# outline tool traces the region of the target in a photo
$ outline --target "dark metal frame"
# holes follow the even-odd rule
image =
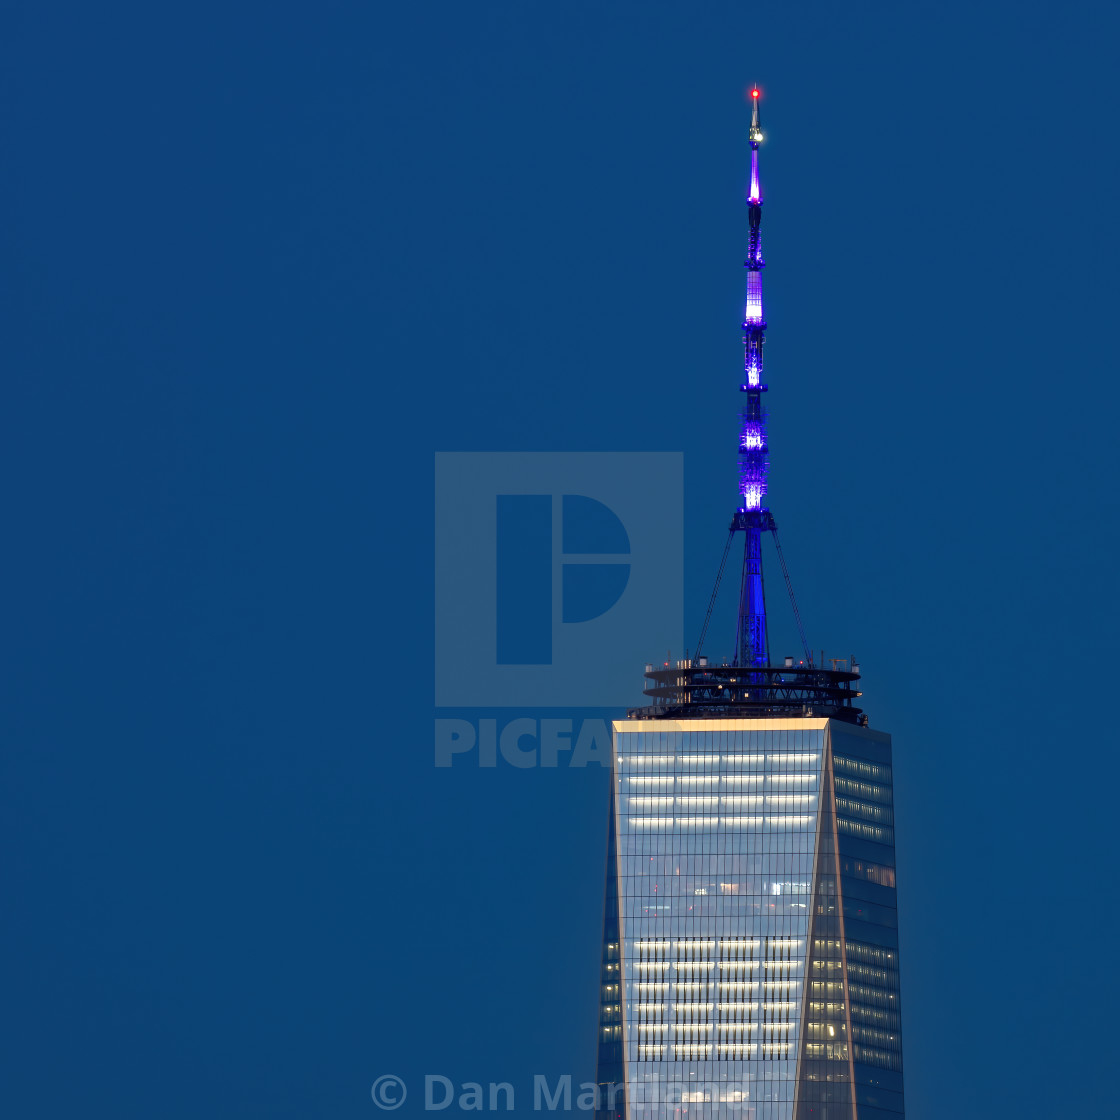
[[[628,710],[628,718],[661,719],[803,717],[836,718],[856,725],[866,725],[866,716],[853,702],[863,694],[853,686],[861,679],[858,672],[802,666],[711,666],[699,660],[678,662],[677,667],[647,668],[645,675],[650,684],[643,692],[654,700],[652,705]]]

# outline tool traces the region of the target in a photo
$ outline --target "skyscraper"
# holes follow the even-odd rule
[[[771,533],[789,587],[773,517],[764,503],[768,465],[762,374],[763,342],[759,90],[751,90],[749,225],[739,492],[716,589],[736,533],[745,537],[734,655],[717,666],[701,653],[711,608],[694,658],[645,669],[651,703],[614,724],[598,1057],[601,1118],[618,1120],[739,1116],[753,1120],[896,1120],[904,1114],[890,737],[872,729],[856,702],[860,668],[849,659],[816,664],[802,636],[804,658],[770,662],[762,570],[762,534]]]

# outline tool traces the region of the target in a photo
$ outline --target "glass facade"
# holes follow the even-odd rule
[[[892,1119],[902,1115],[901,1050],[889,737],[831,719],[810,718],[633,720],[614,723],[612,787],[602,968],[598,1079],[603,1089],[599,1117],[620,1120],[737,1116],[760,1120]],[[606,1086],[623,1084],[611,1107]]]

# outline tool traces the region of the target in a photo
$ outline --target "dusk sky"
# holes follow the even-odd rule
[[[436,452],[680,452],[684,459],[684,587],[666,591],[665,633],[698,634],[735,500],[750,82],[762,88],[771,503],[812,646],[860,660],[870,725],[893,734],[907,1117],[1104,1116],[1116,1111],[1109,1015],[1118,994],[1108,946],[1115,786],[1117,282],[1116,8],[1087,3],[737,3],[201,3],[6,4],[2,20],[4,401],[0,413],[6,531],[0,760],[5,1037],[0,1096],[11,1118],[376,1117],[369,1086],[388,1072],[410,1085],[401,1115],[422,1112],[422,1076],[517,1085],[517,1114],[530,1112],[533,1073],[593,1080],[609,780],[606,769],[434,766]],[[775,656],[798,649],[792,617],[775,567],[768,579]],[[708,649],[730,653],[734,592],[721,598]]]

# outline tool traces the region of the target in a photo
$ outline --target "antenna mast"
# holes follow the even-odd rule
[[[730,528],[744,531],[745,541],[734,661],[738,667],[763,667],[769,664],[769,654],[761,547],[762,532],[775,529],[773,517],[761,503],[767,489],[768,450],[762,394],[768,387],[762,383],[764,333],[766,326],[763,312],[761,270],[765,267],[760,234],[762,199],[759,179],[758,152],[763,138],[759,114],[760,90],[756,87],[750,90],[752,113],[750,130],[751,172],[748,200],[749,232],[747,259],[747,287],[744,320],[744,380],[740,387],[747,396],[742,412],[739,440],[740,503]]]

